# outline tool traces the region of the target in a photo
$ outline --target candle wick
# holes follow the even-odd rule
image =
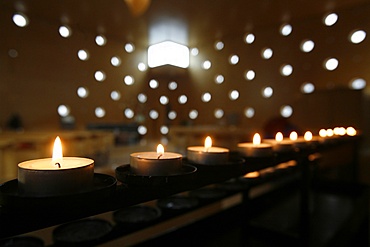
[[[161,159],[160,158],[162,155],[163,154],[159,154],[157,158],[157,159]]]
[[[61,164],[58,162],[54,164],[57,166],[59,167],[57,168],[61,168]]]

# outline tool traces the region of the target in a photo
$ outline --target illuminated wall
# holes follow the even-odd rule
[[[232,22],[232,36],[227,30],[227,25],[220,27],[219,32],[210,34],[207,28],[212,22],[196,26],[196,30],[204,31],[204,35],[193,36],[196,23],[189,22],[185,27],[189,29],[188,45],[191,51],[189,69],[175,69],[170,67],[149,69],[147,63],[148,38],[150,18],[127,19],[138,24],[131,29],[125,22],[125,38],[115,36],[107,31],[92,31],[91,27],[81,26],[78,20],[54,22],[38,15],[24,11],[30,23],[21,28],[12,20],[17,8],[2,6],[0,20],[4,39],[0,40],[1,81],[0,92],[0,125],[5,130],[7,121],[13,113],[19,113],[27,129],[55,129],[60,127],[61,116],[57,112],[71,116],[76,120],[76,128],[82,128],[91,123],[137,123],[142,126],[142,134],[152,136],[166,134],[167,127],[180,124],[195,125],[234,125],[251,129],[260,129],[269,119],[282,114],[302,129],[309,128],[334,127],[338,125],[351,125],[362,129],[365,120],[364,115],[363,97],[369,94],[366,85],[369,80],[368,64],[370,63],[369,42],[370,4],[364,4],[352,7],[333,9],[330,13],[336,13],[333,23],[325,23],[325,18],[328,14],[323,12],[303,18],[296,18],[265,26],[252,25],[246,26],[243,17],[239,17],[242,22]],[[60,26],[69,26],[71,34],[60,33]],[[145,32],[134,31],[139,25]],[[154,15],[155,7],[148,14]]]

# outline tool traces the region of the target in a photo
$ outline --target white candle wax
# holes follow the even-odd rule
[[[93,161],[93,160],[85,158],[71,157],[64,157],[56,162],[51,159],[53,158],[48,158],[40,159],[25,161],[17,165],[19,166],[19,167],[24,169],[41,170],[59,170],[72,169],[86,166],[94,162]],[[60,163],[60,167],[56,164],[56,163]]]
[[[130,164],[132,171],[136,174],[146,176],[163,176],[176,174],[181,171],[182,163],[182,155],[177,153],[167,152],[162,153],[164,154],[159,154],[156,152],[140,152],[136,153],[132,153],[130,156]]]
[[[94,174],[94,161],[86,158],[70,157],[64,157],[56,162],[52,160],[52,158],[39,159],[26,161],[18,164],[18,182],[21,193],[33,196],[53,196],[76,193],[88,190],[92,187]]]
[[[194,163],[198,164],[217,165],[221,164],[225,164],[228,162],[229,156],[229,149],[218,147],[212,147],[206,148],[203,146],[193,146],[187,148],[187,156],[188,160]]]

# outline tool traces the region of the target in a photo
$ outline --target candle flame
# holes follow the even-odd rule
[[[164,155],[164,148],[162,144],[159,144],[157,147],[157,153],[159,156],[159,157],[163,155]]]
[[[351,136],[355,136],[357,133],[356,129],[352,127],[347,127],[346,131],[347,135]]]
[[[311,141],[313,136],[311,132],[310,131],[306,131],[304,135],[305,142],[306,141]]]
[[[346,133],[346,128],[342,127],[339,127],[338,133],[340,136],[344,136]]]
[[[206,150],[207,150],[212,147],[212,140],[210,136],[207,136],[205,140],[205,142],[204,146]]]
[[[275,139],[277,142],[281,142],[283,139],[283,134],[280,132],[278,132],[275,137]]]
[[[52,156],[52,162],[55,164],[59,164],[58,166],[60,166],[60,163],[63,159],[62,145],[59,136],[57,136],[54,142],[54,144]]]
[[[327,136],[327,131],[325,129],[321,129],[319,132],[320,137],[324,138],[325,137]]]
[[[328,137],[332,137],[334,134],[334,133],[333,129],[327,129],[327,135]]]
[[[292,141],[296,141],[298,139],[298,135],[297,132],[294,131],[290,133],[290,138]]]
[[[257,133],[256,133],[253,138],[253,144],[255,145],[259,145],[261,142],[261,136]]]

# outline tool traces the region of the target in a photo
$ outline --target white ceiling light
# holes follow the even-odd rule
[[[165,65],[170,65],[182,68],[186,68],[189,67],[189,49],[187,46],[183,45],[170,41],[166,41],[149,46],[148,51],[148,67],[153,68]]]

